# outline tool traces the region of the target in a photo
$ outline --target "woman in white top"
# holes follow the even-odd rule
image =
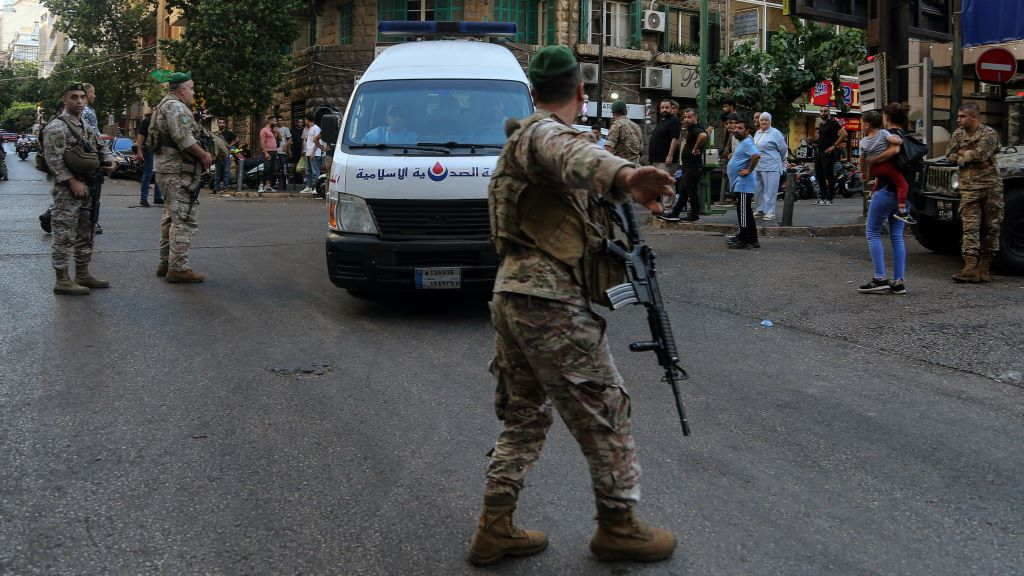
[[[755,217],[770,220],[775,218],[775,209],[780,180],[785,168],[786,159],[788,155],[788,146],[785,136],[777,129],[772,126],[772,115],[767,112],[761,112],[758,122],[759,129],[754,135],[754,143],[760,152],[761,159],[756,168],[759,186],[759,200],[758,207]]]

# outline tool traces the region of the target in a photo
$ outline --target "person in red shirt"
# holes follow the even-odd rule
[[[264,161],[262,181],[259,188],[258,192],[273,192],[275,191],[271,184],[275,173],[276,160],[278,145],[276,134],[275,135],[276,122],[275,118],[271,117],[265,121],[265,125],[260,132],[260,142],[264,157]]]

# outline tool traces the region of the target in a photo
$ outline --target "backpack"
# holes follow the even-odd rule
[[[50,121],[62,121],[71,133],[75,141],[72,145],[67,147],[65,151],[66,166],[75,174],[90,174],[99,168],[99,155],[88,142],[83,133],[77,133],[67,121],[59,116]],[[38,135],[39,149],[35,157],[35,168],[50,175],[51,171],[46,161],[44,152],[45,148],[44,138],[45,128]]]
[[[902,142],[899,154],[894,159],[895,163],[897,167],[901,172],[914,171],[918,170],[928,152],[928,146],[919,137],[914,134],[908,134],[901,130],[895,130],[896,134],[902,139]]]

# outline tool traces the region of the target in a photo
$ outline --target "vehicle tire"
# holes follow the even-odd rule
[[[377,293],[365,288],[348,288],[346,289],[350,296],[362,300],[372,301],[380,297]]]
[[[958,222],[943,222],[929,216],[921,215],[915,215],[918,224],[911,226],[915,239],[924,247],[932,252],[954,254],[960,252],[961,230]]]
[[[1016,181],[1011,185],[1007,182],[1004,199],[1004,213],[1001,228],[1000,249],[995,262],[996,266],[1001,272],[1009,274],[1024,275],[1024,181]]]

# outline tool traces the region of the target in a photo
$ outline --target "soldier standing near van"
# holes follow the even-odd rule
[[[194,86],[190,73],[158,71],[153,76],[159,81],[168,83],[168,92],[154,110],[148,140],[149,147],[155,150],[155,168],[157,184],[165,196],[164,212],[161,219],[160,260],[157,275],[170,283],[201,283],[206,278],[188,267],[188,253],[192,237],[197,229],[196,218],[197,207],[192,196],[192,190],[199,185],[200,174],[210,168],[213,158],[200,144],[201,129],[193,117],[190,107],[194,101]],[[201,170],[197,171],[197,163]]]
[[[640,164],[642,149],[642,134],[640,128],[627,117],[627,105],[621,101],[617,101],[612,104],[611,109],[613,120],[605,145],[605,149],[614,154],[635,164]]]
[[[990,268],[993,256],[999,250],[1000,228],[1004,210],[1003,187],[994,159],[999,147],[998,135],[994,129],[980,122],[977,104],[967,103],[960,107],[957,114],[958,128],[953,134],[947,152],[946,159],[959,165],[960,214],[962,229],[962,252],[964,263],[962,270],[953,276],[953,280],[960,283],[991,282]]]
[[[588,461],[597,508],[598,529],[589,546],[599,560],[657,561],[670,557],[677,542],[669,531],[642,524],[633,513],[639,498],[639,468],[631,426],[630,400],[605,339],[605,322],[591,307],[602,288],[600,262],[608,229],[607,211],[597,201],[627,202],[632,198],[658,213],[660,197],[671,194],[672,177],[655,167],[639,167],[592,145],[588,134],[581,134],[569,126],[583,104],[583,89],[575,57],[565,45],[541,48],[527,70],[538,112],[522,120],[505,124],[509,135],[489,187],[492,236],[501,260],[494,287],[491,316],[497,333],[496,356],[491,367],[498,381],[495,408],[505,427],[497,439],[488,468],[483,508],[470,550],[468,561],[477,565],[491,564],[507,556],[528,556],[546,549],[548,539],[542,532],[521,530],[512,521],[526,472],[539,455],[552,420],[552,404],[574,436]]]
[[[63,95],[63,112],[48,123],[43,132],[43,155],[49,172],[53,177],[51,220],[52,232],[52,263],[56,273],[56,282],[52,292],[63,295],[86,295],[93,289],[109,288],[109,282],[95,278],[89,271],[94,237],[94,224],[90,194],[91,183],[99,171],[101,163],[111,170],[113,159],[108,150],[100,145],[96,134],[83,120],[81,115],[86,103],[86,87],[79,82],[65,88]],[[69,261],[73,258],[75,263],[75,280],[71,279],[68,270]]]

